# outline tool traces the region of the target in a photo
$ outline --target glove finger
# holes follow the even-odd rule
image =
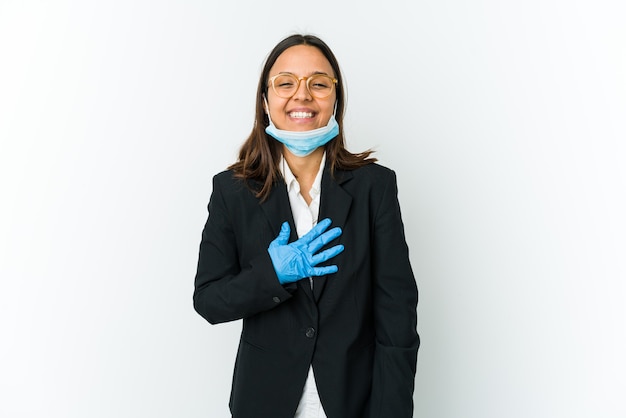
[[[307,245],[314,240],[324,232],[328,227],[331,223],[330,219],[327,218],[321,221],[306,234],[298,240],[301,244]]]
[[[310,253],[313,254],[315,253],[324,246],[341,235],[342,231],[340,227],[336,227],[328,231],[327,231],[315,239],[309,244],[307,248]]]
[[[335,265],[330,265],[332,266],[317,267],[313,268],[313,272],[310,276],[321,276],[329,274],[335,273],[338,271],[338,267]]]
[[[336,245],[317,254],[312,256],[310,264],[313,266],[324,262],[336,256],[341,253],[344,249],[344,245]]]
[[[281,229],[278,235],[270,244],[270,246],[285,245],[287,244],[289,239],[290,233],[290,227],[288,222],[284,222],[281,226]]]

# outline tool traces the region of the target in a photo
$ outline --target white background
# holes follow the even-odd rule
[[[240,322],[211,326],[193,311],[191,299],[198,247],[213,176],[231,163],[252,126],[256,84],[265,56],[278,41],[296,31],[317,34],[333,48],[343,69],[348,89],[347,138],[350,151],[374,148],[381,163],[397,171],[406,232],[420,293],[419,330],[422,339],[415,390],[416,418],[626,418],[626,143],[626,6],[622,0],[474,0],[385,1],[371,7],[361,1],[98,1],[0,0],[0,417],[105,418],[225,417]]]

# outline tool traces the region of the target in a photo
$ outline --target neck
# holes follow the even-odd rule
[[[300,186],[301,193],[307,203],[310,204],[311,200],[309,192],[315,180],[315,178],[320,168],[321,161],[324,153],[324,147],[320,147],[307,156],[303,157],[294,156],[286,147],[283,147],[283,155],[291,171],[296,178]]]
[[[287,148],[283,146],[283,155],[292,172],[298,179],[312,177],[313,181],[319,170],[324,151],[324,147],[320,147],[305,157],[298,157],[291,153]]]

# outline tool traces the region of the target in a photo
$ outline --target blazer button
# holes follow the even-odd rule
[[[314,328],[310,327],[311,328],[307,328],[305,332],[305,336],[308,338],[313,338],[315,336],[315,332],[316,332]]]
[[[275,295],[272,299],[275,303],[279,303],[280,302],[280,298],[276,296]]]

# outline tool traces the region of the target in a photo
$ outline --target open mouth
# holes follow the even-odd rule
[[[288,112],[288,116],[292,118],[299,119],[312,118],[314,117],[314,113],[310,112],[290,112],[289,114]]]

